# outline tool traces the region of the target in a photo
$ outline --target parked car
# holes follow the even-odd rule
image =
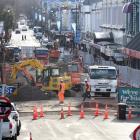
[[[27,26],[22,26],[22,31],[27,31],[27,29],[28,31]]]
[[[123,54],[121,50],[119,49],[117,49],[113,51],[113,56],[112,57],[114,62],[118,63],[123,62],[127,59],[127,56]]]
[[[17,122],[15,121],[15,117],[13,116],[12,118],[12,115],[9,115],[9,117],[4,119],[3,118],[3,122],[1,122],[0,123],[2,123],[2,130],[1,128],[2,132],[2,139],[6,139],[4,138],[8,139],[6,138],[13,140],[17,140]]]
[[[46,47],[48,43],[48,38],[45,38],[41,40],[41,45],[42,47]]]
[[[18,111],[17,110],[16,105],[13,103],[11,103],[12,106],[12,110],[10,115],[15,118],[15,120],[17,124],[17,136],[19,136],[21,127],[21,123]]]
[[[19,29],[15,29],[15,34],[20,34],[21,32],[21,30]]]

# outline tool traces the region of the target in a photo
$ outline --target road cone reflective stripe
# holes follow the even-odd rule
[[[132,111],[131,107],[129,107],[128,116],[129,121],[131,118],[132,120]]]
[[[108,119],[109,118],[108,115],[108,110],[107,103],[105,107],[104,119]]]
[[[96,107],[95,111],[94,116],[98,116],[99,114],[99,107],[98,103],[96,103]]]
[[[72,116],[71,108],[71,104],[69,102],[68,109],[67,116]]]
[[[61,109],[60,115],[60,119],[64,119],[64,115],[63,106]]]
[[[33,113],[33,120],[37,120],[38,119],[38,115],[37,108],[38,107],[34,106]]]
[[[80,115],[80,119],[86,118],[85,117],[85,113],[84,112],[83,105],[81,105]]]
[[[40,109],[40,117],[44,117],[43,106],[41,104]]]
[[[32,140],[32,135],[30,131],[30,140]]]

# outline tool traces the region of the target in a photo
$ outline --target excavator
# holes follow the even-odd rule
[[[26,79],[28,83],[29,83],[36,86],[42,88],[40,89],[46,92],[49,91],[54,91],[58,92],[59,90],[59,85],[62,78],[66,85],[66,91],[68,91],[70,90],[72,86],[71,81],[71,77],[66,75],[66,74],[61,73],[61,68],[55,65],[50,64],[50,65],[45,66],[39,62],[40,61],[33,59],[29,59],[31,60],[26,60],[21,62],[14,65],[13,64],[12,70],[11,77],[13,81],[13,83],[16,79],[19,72],[21,72]],[[36,73],[35,77],[27,70],[27,66],[29,66],[35,69]],[[30,81],[32,82],[29,82]]]
[[[59,43],[56,41],[55,40],[53,47],[49,49],[49,58],[52,60],[58,60],[58,59],[60,56]]]

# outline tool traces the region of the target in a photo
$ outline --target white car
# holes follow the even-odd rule
[[[9,116],[9,117],[2,120],[4,121],[0,123],[2,123],[2,130],[1,128],[2,132],[2,139],[8,138],[9,139],[13,140],[17,140],[17,124],[15,120],[15,118],[10,115]]]
[[[27,29],[28,31],[27,26],[22,26],[22,31],[27,31]]]
[[[48,38],[44,38],[46,39],[42,39],[41,44],[42,47],[46,47],[48,44]]]
[[[16,105],[13,103],[11,103],[12,107],[12,110],[10,116],[11,114],[12,118],[14,118],[17,124],[17,136],[19,136],[21,127],[21,123],[18,111],[17,110]]]

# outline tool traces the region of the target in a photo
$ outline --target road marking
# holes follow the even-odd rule
[[[51,124],[47,123],[48,128],[49,128],[52,135],[56,140],[58,138],[54,130],[50,125]]]
[[[75,134],[74,138],[77,139],[79,139],[81,137],[86,136],[84,137],[89,137],[91,134],[85,132],[83,133],[79,133]]]
[[[106,133],[104,129],[99,127],[99,126],[92,122],[94,121],[90,120],[89,120],[91,123],[96,129],[99,133],[103,135],[104,139],[105,140],[105,139],[107,140],[111,140],[115,139],[111,136],[109,136],[107,132]]]

